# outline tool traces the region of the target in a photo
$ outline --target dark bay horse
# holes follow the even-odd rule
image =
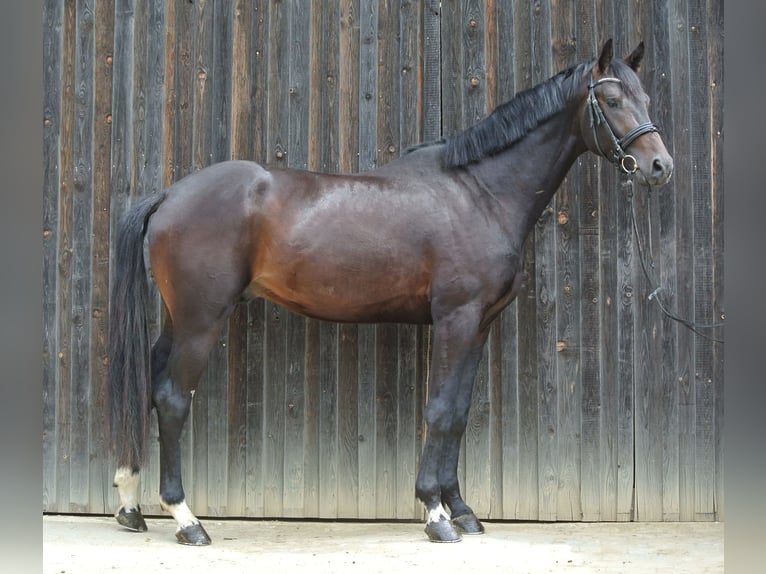
[[[577,157],[588,150],[606,157],[641,183],[656,186],[669,180],[673,162],[647,113],[648,99],[635,73],[643,56],[643,43],[627,59],[613,59],[612,40],[607,41],[597,61],[577,65],[520,94],[469,129],[446,140],[420,146],[378,169],[359,175],[331,175],[286,169],[270,169],[248,161],[229,161],[207,167],[138,202],[128,213],[118,234],[110,316],[110,429],[118,467],[114,480],[122,503],[116,515],[119,524],[137,532],[147,529],[137,499],[138,476],[145,452],[150,408],[156,408],[159,426],[161,506],[178,521],[177,541],[194,545],[209,544],[211,540],[186,503],[182,485],[179,441],[195,389],[210,352],[234,306],[242,299],[263,297],[305,316],[340,322],[400,322],[433,324],[431,382],[424,414],[428,429],[414,492],[427,508],[426,532],[430,540],[448,542],[484,529],[461,495],[456,474],[460,445],[466,425],[474,379],[491,322],[518,294],[521,246]],[[145,308],[149,301],[143,246],[146,237],[151,269],[167,311],[163,330],[151,349]]]

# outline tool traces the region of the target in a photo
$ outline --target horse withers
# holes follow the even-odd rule
[[[518,95],[475,125],[447,140],[419,146],[378,169],[359,175],[332,175],[287,169],[271,169],[249,161],[229,161],[209,166],[142,200],[130,209],[118,233],[110,314],[110,424],[117,469],[114,480],[122,503],[115,517],[130,530],[146,530],[137,497],[139,471],[144,459],[150,409],[155,407],[160,431],[160,505],[178,521],[177,540],[187,545],[210,544],[210,537],[187,505],[181,479],[180,438],[201,373],[231,311],[242,298],[264,297],[295,313],[324,320],[359,323],[396,322],[433,325],[431,376],[425,412],[427,434],[414,491],[427,509],[426,535],[435,542],[452,542],[485,529],[461,496],[457,475],[459,450],[466,423],[477,368],[492,320],[512,301],[519,291],[522,244],[577,157],[588,150],[606,157],[643,184],[659,186],[670,178],[673,162],[647,113],[648,99],[636,74],[643,55],[643,43],[625,59],[614,59],[610,39],[597,60],[577,65]],[[165,307],[167,319],[150,351],[149,327],[145,311],[149,297],[143,246],[146,237],[151,269]]]

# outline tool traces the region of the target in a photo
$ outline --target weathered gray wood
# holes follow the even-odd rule
[[[61,501],[56,490],[58,463],[57,393],[58,375],[59,322],[57,315],[60,291],[58,280],[58,242],[60,238],[59,198],[61,174],[60,163],[63,110],[62,76],[63,50],[65,31],[63,27],[64,7],[59,1],[47,0],[43,5],[43,81],[46,89],[43,95],[43,297],[42,305],[43,325],[43,349],[42,413],[43,435],[42,439],[43,461],[43,507],[55,511]]]
[[[109,441],[105,433],[103,415],[109,407],[105,384],[108,367],[108,347],[109,269],[110,253],[108,241],[92,241],[91,296],[92,313],[91,342],[91,377],[89,383],[91,417],[90,421],[89,498],[88,509],[99,508],[109,499],[113,489],[110,481],[113,471],[108,458]],[[110,226],[110,178],[112,125],[111,121],[114,18],[114,2],[106,1],[94,6],[94,100],[93,123],[93,192],[92,225],[93,237],[108,238]]]
[[[605,488],[605,438],[603,434],[605,415],[608,411],[603,404],[605,379],[601,371],[602,318],[601,309],[603,305],[601,285],[600,247],[601,233],[599,222],[599,183],[595,157],[582,156],[568,176],[572,188],[579,189],[580,267],[580,286],[569,285],[570,291],[578,289],[579,293],[581,318],[580,335],[581,386],[580,429],[581,437],[580,488],[582,519],[588,521],[602,520],[605,494],[609,489]],[[570,52],[575,61],[581,61],[591,57],[598,48],[595,26],[594,7],[592,3],[577,2],[574,9],[574,29],[570,33],[570,44],[561,46],[560,53]],[[565,286],[564,298],[568,295]]]
[[[581,520],[582,513],[580,469],[582,465],[580,445],[581,441],[582,391],[581,351],[582,342],[581,325],[583,314],[580,303],[584,300],[580,287],[583,283],[580,270],[581,252],[579,167],[574,165],[554,199],[555,225],[556,305],[556,384],[558,388],[558,433],[557,456],[559,460],[558,485],[556,496],[556,518],[562,520]],[[566,2],[551,2],[552,61],[554,70],[565,69],[577,63],[573,40],[577,36],[575,28],[576,17],[574,4]]]
[[[670,63],[672,92],[676,95],[673,112],[685,129],[673,130],[674,172],[670,191],[675,199],[675,261],[691,262],[692,221],[690,208],[692,195],[691,178],[690,146],[688,120],[693,104],[689,96],[690,70],[690,56],[688,44],[688,26],[679,25],[686,21],[687,5],[670,4],[668,16],[671,24],[670,43]],[[694,371],[693,356],[693,334],[685,328],[679,328],[675,360],[675,378],[673,382],[678,387],[679,503],[679,519],[683,521],[694,520],[694,486],[693,482],[695,421],[693,412],[694,398],[691,380]],[[692,268],[688,263],[677,267],[675,274],[675,291],[670,293],[675,296],[671,299],[679,316],[693,317],[693,301]]]
[[[709,131],[711,148],[710,153],[712,221],[712,287],[714,291],[712,306],[712,320],[716,323],[722,323],[724,319],[724,230],[723,139],[723,118],[724,108],[723,85],[723,52],[724,10],[722,2],[710,2],[707,6],[708,48],[707,52],[708,62],[710,94],[710,118]],[[713,383],[715,390],[715,429],[714,464],[715,486],[713,508],[716,520],[725,521],[724,487],[724,345],[718,342],[713,348]],[[724,330],[719,328],[708,332],[712,336],[722,341],[724,337]]]
[[[537,314],[535,255],[535,234],[533,231],[527,239],[523,248],[522,261],[523,285],[516,302],[518,329],[518,399],[519,403],[518,440],[518,492],[513,517],[519,519],[528,519],[539,516],[540,498],[538,479],[539,468],[538,457],[538,408],[539,404],[538,377]],[[513,15],[513,40],[515,57],[513,61],[514,93],[530,88],[534,83],[532,79],[532,37],[529,21],[529,2],[515,1]]]
[[[705,324],[715,322],[713,303],[715,287],[713,283],[713,225],[711,175],[710,162],[697,159],[710,157],[711,136],[710,131],[710,80],[708,68],[708,32],[706,3],[698,0],[689,0],[688,12],[699,15],[689,19],[690,89],[689,96],[692,103],[690,125],[692,169],[693,256],[694,316],[696,322]],[[696,440],[694,446],[695,450],[694,489],[695,495],[694,520],[715,520],[715,445],[716,413],[714,381],[714,342],[710,338],[695,336],[694,367]]]
[[[336,160],[332,162],[342,174],[356,171],[358,163],[357,151],[359,139],[358,122],[360,65],[359,60],[359,2],[344,2],[338,6],[338,11],[330,10],[330,16],[325,17],[326,34],[337,44],[336,55],[332,60],[333,83],[327,86],[328,92],[332,90],[337,94],[333,101],[337,108],[337,134],[332,138],[334,124],[325,124],[326,137],[337,142]],[[360,431],[359,392],[358,382],[360,374],[358,330],[357,325],[343,325],[338,326],[338,409],[339,413],[338,430],[338,516],[348,518],[360,518],[359,461]]]
[[[445,3],[348,0],[295,3],[233,0],[157,3],[140,0],[45,3],[44,197],[43,498],[45,511],[112,512],[116,501],[101,423],[105,402],[109,270],[114,228],[131,201],[215,161],[233,157],[330,172],[362,172],[397,157],[408,145],[454,133],[555,71],[593,55],[607,37],[614,37],[618,57],[644,39],[648,50],[641,76],[652,100],[651,113],[677,163],[672,183],[649,196],[637,187],[634,198],[640,235],[668,304],[683,316],[716,322],[723,311],[721,209],[722,3],[691,0],[667,4],[621,0],[611,3],[545,1],[537,3],[472,0]],[[706,520],[722,518],[723,348],[666,319],[646,297],[649,285],[640,268],[624,181],[611,165],[588,154],[578,161],[524,249],[522,293],[493,326],[480,368],[459,467],[464,493],[480,517],[568,520]],[[202,515],[386,518],[422,518],[413,490],[422,443],[430,329],[411,326],[337,325],[299,318],[258,300],[238,306],[211,356],[182,439],[184,482],[194,511]],[[144,511],[158,514],[158,444],[152,439],[140,489]],[[162,323],[160,300],[149,311],[154,335]]]
[[[57,294],[58,319],[56,328],[58,336],[57,354],[56,419],[55,423],[56,439],[56,484],[55,497],[57,509],[69,512],[70,490],[70,450],[72,410],[71,406],[72,364],[72,345],[71,318],[73,295],[71,284],[73,263],[73,202],[74,186],[73,137],[75,126],[74,110],[75,92],[74,76],[76,36],[75,27],[75,3],[65,5],[62,21],[61,68],[61,104],[59,168],[60,172],[58,196],[58,226],[57,283],[59,287]]]

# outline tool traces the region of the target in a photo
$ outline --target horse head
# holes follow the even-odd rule
[[[583,88],[584,95],[579,116],[581,133],[586,147],[591,151],[608,159],[619,166],[626,173],[635,174],[639,182],[646,185],[657,186],[668,182],[673,170],[673,161],[648,113],[649,98],[642,86],[637,74],[644,52],[643,41],[625,60],[613,59],[613,44],[610,38],[605,44],[599,57],[586,77],[587,84]]]

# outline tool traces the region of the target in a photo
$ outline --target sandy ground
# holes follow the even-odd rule
[[[94,574],[129,572],[194,572],[222,574],[260,571],[272,574],[303,573],[386,573],[422,570],[430,572],[577,573],[650,573],[697,574],[724,572],[724,528],[722,523],[622,523],[618,524],[554,523],[486,523],[486,535],[467,537],[457,544],[436,544],[428,542],[419,523],[249,521],[208,519],[203,522],[214,543],[207,547],[186,547],[175,543],[175,524],[171,519],[147,518],[148,532],[134,533],[124,530],[110,517],[43,516],[43,573],[48,574]]]

